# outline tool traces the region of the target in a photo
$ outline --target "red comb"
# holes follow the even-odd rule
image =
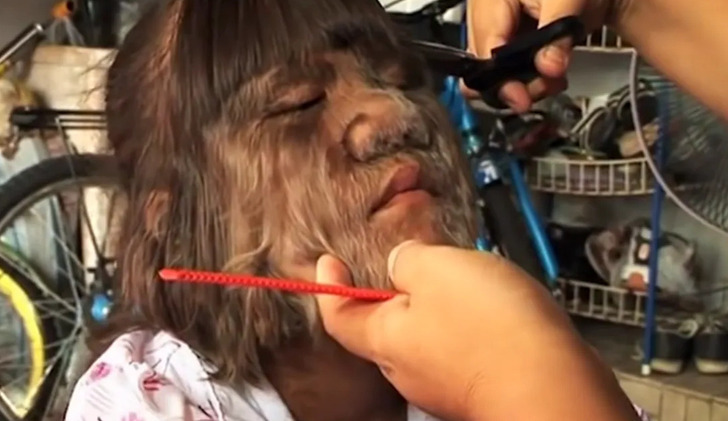
[[[383,301],[394,297],[396,293],[389,291],[333,285],[325,285],[308,282],[261,277],[241,274],[228,274],[216,272],[197,271],[184,269],[165,268],[159,271],[159,275],[163,281],[215,284],[230,286],[239,286],[272,289],[290,292],[308,294],[327,294],[372,301]]]

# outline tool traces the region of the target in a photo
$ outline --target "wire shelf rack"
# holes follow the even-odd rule
[[[647,297],[645,292],[637,292],[621,288],[580,281],[565,279],[559,279],[562,290],[560,301],[566,311],[573,315],[620,324],[644,327],[646,318],[645,311]],[[688,312],[671,311],[665,309],[656,315],[657,322],[675,322],[691,316]]]
[[[576,50],[611,53],[619,53],[632,52],[633,50],[632,46],[607,26],[603,26],[587,36],[585,40],[575,46]]]
[[[526,166],[526,179],[533,190],[550,193],[589,196],[625,196],[644,195],[652,192],[654,185],[652,174],[645,159],[641,158],[614,160],[600,160],[557,158],[540,157],[532,159]]]

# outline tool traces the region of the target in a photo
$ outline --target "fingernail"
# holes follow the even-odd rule
[[[568,57],[562,49],[555,46],[546,46],[542,51],[542,58],[546,61],[555,66],[565,67],[568,63]]]
[[[396,260],[401,250],[405,247],[409,245],[415,244],[420,242],[414,240],[408,240],[401,243],[394,248],[392,250],[389,255],[388,260],[388,275],[389,279],[393,279],[393,272]]]

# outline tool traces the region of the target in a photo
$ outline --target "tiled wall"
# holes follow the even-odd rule
[[[686,390],[664,385],[654,380],[617,372],[617,376],[625,392],[634,403],[649,412],[653,421],[728,421],[728,400],[694,393]]]

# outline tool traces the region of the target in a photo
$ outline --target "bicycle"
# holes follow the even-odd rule
[[[34,304],[41,294],[30,277],[14,269],[18,265],[23,266],[31,276],[35,275],[23,260],[6,247],[0,247],[0,300],[3,304],[0,309],[7,310],[2,312],[2,332],[11,336],[7,342],[4,334],[0,339],[0,348],[3,356],[0,360],[0,384],[4,385],[0,398],[0,408],[5,408],[1,412],[12,411],[19,417],[27,416],[32,403],[42,391],[45,364],[48,356],[43,345],[45,341],[52,333],[48,323],[42,320]],[[22,366],[28,365],[28,375],[10,379],[8,375],[17,374],[18,368],[13,364],[14,356],[26,354],[24,358],[18,358]],[[23,404],[19,407],[13,407],[10,402],[13,396],[20,396]]]
[[[51,244],[56,251],[54,261],[42,265],[45,269],[42,274],[27,275],[33,269],[28,265],[22,266],[15,260],[8,263],[14,273],[25,274],[24,279],[33,279],[19,286],[28,293],[24,308],[33,308],[46,323],[33,342],[44,351],[45,359],[32,358],[29,371],[37,373],[40,366],[42,376],[33,381],[40,392],[24,394],[25,398],[0,399],[0,416],[12,421],[42,419],[57,409],[54,404],[64,405],[65,395],[78,377],[86,369],[83,357],[86,331],[97,321],[103,322],[110,309],[113,266],[105,256],[109,256],[107,243],[97,237],[97,230],[92,227],[84,198],[91,188],[103,188],[113,196],[117,178],[113,157],[105,155],[86,156],[72,153],[42,161],[16,174],[0,187],[0,238],[25,250],[40,244]],[[55,129],[62,133],[69,129],[103,129],[103,113],[18,109],[13,112],[10,119],[17,136],[30,131]],[[86,234],[95,259],[83,258],[82,234]],[[46,226],[45,230],[33,236],[29,226]],[[51,212],[37,212],[49,201]],[[0,257],[7,257],[8,253],[0,250]],[[90,262],[90,268],[83,264],[83,260]]]

